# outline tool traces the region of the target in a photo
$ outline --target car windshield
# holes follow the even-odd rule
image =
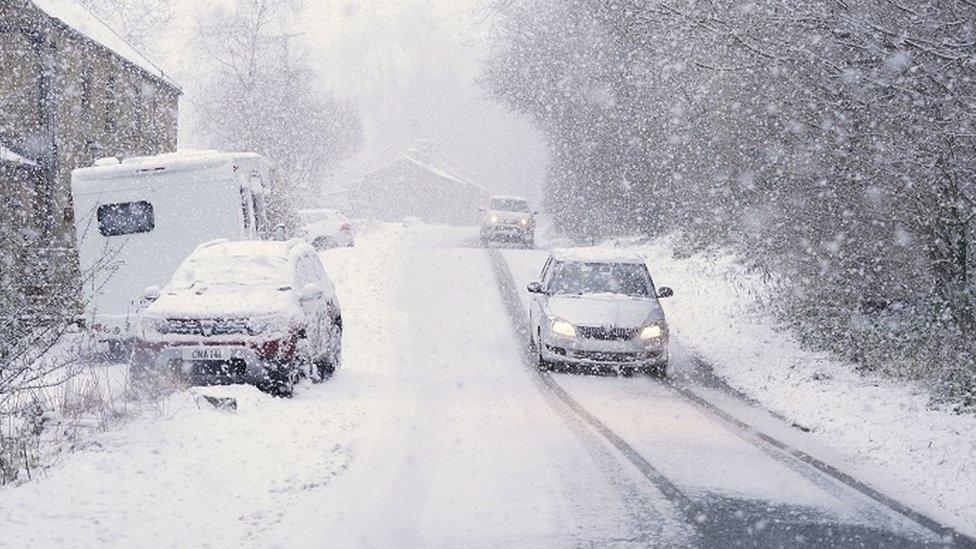
[[[645,297],[651,295],[653,285],[644,265],[631,263],[566,262],[557,265],[549,286],[550,293],[575,295],[603,293]]]
[[[197,292],[229,292],[268,289],[284,291],[291,288],[291,276],[288,262],[283,259],[263,256],[251,256],[222,255],[213,257],[190,258],[177,270],[167,291],[178,293],[189,290]]]
[[[524,212],[528,212],[529,210],[528,204],[525,200],[515,199],[505,199],[497,198],[491,200],[490,203],[489,209],[499,211]]]

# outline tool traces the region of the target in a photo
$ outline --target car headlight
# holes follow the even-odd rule
[[[663,329],[661,325],[657,324],[653,324],[643,328],[640,334],[641,339],[647,340],[654,339],[662,337],[663,333]]]
[[[529,224],[529,220],[526,218],[524,218],[520,220],[521,224],[521,225],[526,226]]]
[[[565,321],[556,319],[552,321],[551,328],[552,332],[558,335],[570,338],[576,338],[576,331],[573,325]]]
[[[147,324],[151,329],[160,334],[167,334],[171,331],[171,327],[170,323],[167,319],[163,318],[147,318]]]
[[[492,223],[496,223],[500,220],[499,219],[497,215],[492,215],[489,219],[490,222]]]
[[[250,335],[259,335],[271,330],[274,327],[275,323],[274,319],[264,318],[252,318],[247,321],[246,325],[247,333]]]

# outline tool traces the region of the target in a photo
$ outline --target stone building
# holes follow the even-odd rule
[[[176,150],[177,108],[180,89],[168,76],[74,0],[0,0],[0,145],[27,163],[0,159],[0,187],[8,200],[13,196],[30,211],[31,226],[51,243],[71,242],[70,173],[75,168],[90,165],[96,157],[145,155]]]
[[[0,0],[0,232],[7,232],[0,242],[0,255],[7,251],[6,263],[0,265],[9,275],[16,270],[10,265],[11,252],[21,257],[28,251],[71,250],[74,238],[69,178],[73,169],[91,165],[94,159],[107,156],[125,157],[175,151],[177,135],[177,109],[181,89],[160,69],[75,0]]]

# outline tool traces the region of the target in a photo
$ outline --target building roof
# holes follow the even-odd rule
[[[333,184],[347,190],[367,176],[396,164],[407,163],[457,184],[470,187],[487,196],[490,192],[475,181],[473,177],[460,165],[426,140],[398,140],[381,148],[364,151],[354,157],[340,162],[336,168]]]
[[[37,167],[38,165],[36,162],[8,148],[4,143],[0,142],[0,161],[31,167]]]
[[[178,91],[181,87],[160,68],[130,44],[121,36],[96,16],[87,8],[74,0],[31,0],[34,5],[48,16],[57,20],[86,38],[106,48],[126,61]]]

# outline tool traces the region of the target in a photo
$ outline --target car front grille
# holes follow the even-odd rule
[[[577,326],[576,329],[578,335],[583,338],[610,341],[629,340],[635,338],[638,334],[638,330],[631,328],[606,327],[602,326]]]
[[[657,359],[662,354],[658,351],[632,352],[612,352],[566,349],[567,348],[549,346],[548,348],[557,355],[570,359],[604,363],[620,363],[624,364],[628,363],[645,362]]]
[[[199,335],[206,336],[219,335],[242,334],[247,333],[247,322],[243,319],[168,319],[169,329],[170,333],[181,335]]]

